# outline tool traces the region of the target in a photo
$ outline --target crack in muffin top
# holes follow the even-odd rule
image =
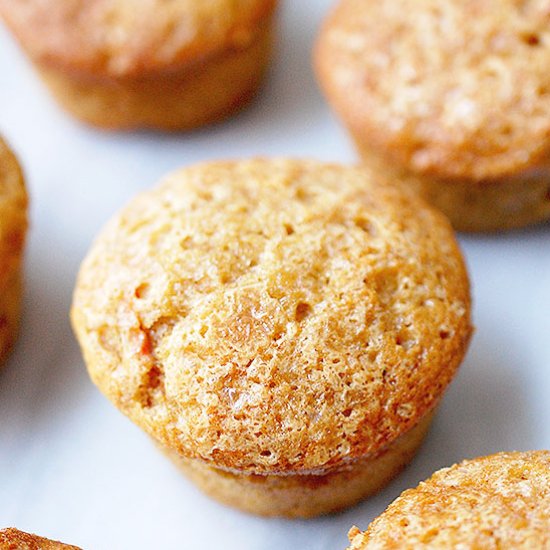
[[[335,468],[378,451],[411,428],[436,405],[464,355],[471,331],[469,285],[464,263],[447,220],[421,201],[365,170],[311,161],[257,160],[209,163],[177,171],[154,189],[138,196],[103,229],[83,264],[75,291],[72,318],[92,379],[120,409],[165,446],[187,457],[198,457],[218,467],[258,473],[296,473]]]

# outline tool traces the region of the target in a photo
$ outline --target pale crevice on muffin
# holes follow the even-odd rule
[[[240,109],[255,95],[262,81],[272,50],[272,23],[277,0],[211,0],[204,2],[189,0],[147,0],[138,6],[126,0],[59,0],[53,1],[37,0],[21,3],[10,0],[0,0],[0,13],[35,64],[56,98],[72,114],[91,124],[111,129],[148,128],[167,130],[186,130],[220,120]]]
[[[375,519],[364,533],[355,528],[351,529],[349,534],[351,545],[349,550],[394,549],[444,549],[453,548],[476,549],[518,549],[541,550],[550,548],[550,451],[545,451],[503,453],[465,461],[452,467],[439,470],[432,477],[415,488],[406,491],[388,507],[382,515]]]
[[[0,137],[0,365],[4,363],[13,346],[19,329],[22,289],[22,266],[23,252],[27,228],[27,210],[28,200],[21,169],[15,157],[4,141]]]
[[[20,531],[14,528],[7,528],[0,530],[0,550],[80,550],[80,548],[75,546],[64,544],[60,542],[48,539],[32,534]]]
[[[445,212],[457,229],[467,231],[493,231],[516,228],[550,219],[550,11],[550,2],[520,2],[513,0],[420,0],[412,5],[404,0],[383,0],[376,2],[342,0],[327,19],[321,31],[315,53],[315,63],[319,79],[329,101],[350,131],[365,162],[374,162],[383,167],[391,177],[397,176]]]
[[[208,493],[239,508],[266,515],[307,516],[334,511],[350,505],[381,487],[411,459],[426,430],[431,415],[464,356],[471,332],[469,285],[464,263],[447,220],[422,201],[367,171],[311,161],[253,160],[203,164],[178,171],[151,191],[139,195],[106,226],[83,263],[74,296],[72,319],[92,379],[114,404],[142,428]]]

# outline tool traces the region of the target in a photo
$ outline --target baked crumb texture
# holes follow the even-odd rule
[[[320,82],[329,100],[350,131],[364,160],[382,165],[391,175],[400,177],[448,215],[456,228],[466,231],[494,231],[524,226],[550,218],[550,15],[550,1],[486,0],[420,0],[412,5],[405,0],[383,0],[376,2],[341,0],[324,25],[316,47],[315,62]]]
[[[208,467],[227,472],[225,487],[242,475],[243,485],[255,490],[260,486],[280,488],[334,473],[353,470],[366,486],[377,485],[360,466],[390,451],[392,467],[381,466],[386,481],[408,461],[426,429],[422,422],[432,413],[464,355],[471,332],[469,286],[465,267],[448,221],[422,201],[366,171],[310,161],[254,160],[203,164],[176,172],[154,189],[138,196],[106,226],[82,265],[74,297],[72,319],[92,378],[109,399],[171,454],[183,460],[194,479],[206,480]],[[308,515],[306,504],[273,504],[274,515]],[[340,495],[324,510],[344,507],[346,498]],[[349,490],[349,502],[356,502],[361,491]],[[230,501],[229,490],[219,487],[223,500]],[[314,501],[311,514],[321,512]],[[267,505],[258,512],[269,514]]]
[[[65,544],[40,537],[33,534],[25,533],[14,528],[0,529],[0,550],[73,550],[80,550],[78,547]]]
[[[15,341],[19,326],[22,286],[22,260],[27,224],[27,197],[24,185],[22,173],[16,159],[4,141],[0,137],[0,365],[4,362]]]
[[[0,13],[34,62],[56,98],[73,115],[93,125],[112,129],[151,128],[166,130],[190,129],[222,119],[243,107],[257,93],[270,57],[272,42],[272,21],[277,0],[214,0],[206,2],[149,0],[136,10],[133,2],[122,0],[107,2],[100,0],[58,0],[54,1],[34,0],[22,3],[11,0],[0,0]]]
[[[415,549],[420,548],[441,549],[456,548],[493,550],[508,548],[532,550],[550,548],[550,451],[545,451],[503,453],[465,461],[457,465],[437,471],[432,477],[415,488],[406,491],[388,507],[384,513],[372,522],[366,532],[362,533],[355,527],[350,531],[351,550],[384,549]]]

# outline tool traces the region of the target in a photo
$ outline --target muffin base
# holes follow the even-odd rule
[[[246,512],[264,516],[274,516],[292,518],[307,518],[337,512],[353,505],[377,492],[393,479],[412,459],[425,436],[433,417],[433,411],[422,419],[417,425],[376,455],[367,457],[337,470],[322,474],[261,475],[251,474],[241,474],[220,470],[201,461],[182,458],[172,451],[163,450],[183,472],[191,480],[205,493],[218,501]]]
[[[550,219],[550,163],[521,173],[496,179],[477,181],[464,178],[446,179],[412,175],[385,164],[376,154],[356,140],[357,147],[364,163],[374,165],[400,181],[407,187],[411,188],[444,213],[450,220],[455,229],[462,232],[495,232],[516,229],[543,222]]]
[[[455,229],[464,232],[495,232],[516,229],[539,223],[550,219],[550,172],[542,172],[538,174],[524,174],[487,182],[429,180],[425,178],[418,180],[417,188],[422,196],[448,216]]]
[[[156,74],[141,78],[95,79],[65,73],[60,70],[38,65],[38,69],[56,99],[71,114],[89,124],[107,129],[122,129],[145,128],[168,130],[187,130],[221,120],[240,109],[254,97],[259,88],[269,60],[272,47],[271,22],[258,30],[258,35],[250,45],[242,49],[230,51],[183,71]]]

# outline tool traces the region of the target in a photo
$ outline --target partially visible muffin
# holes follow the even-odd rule
[[[325,22],[316,47],[315,60],[318,77],[328,99],[349,130],[365,162],[375,163],[392,175],[396,175],[445,212],[457,229],[467,231],[495,231],[533,224],[550,218],[550,15],[549,2],[519,2],[512,0],[420,0],[413,3],[402,0],[382,0],[374,2],[359,0],[342,0]]]
[[[550,451],[545,451],[504,453],[468,460],[454,466],[440,470],[416,488],[406,491],[388,507],[384,513],[372,522],[366,532],[362,533],[355,527],[350,532],[351,550],[440,548],[489,549],[503,548],[541,550],[550,548]]]
[[[272,41],[272,21],[276,0],[211,0],[204,2],[189,0],[148,0],[139,4],[126,0],[33,0],[22,3],[14,0],[0,0],[0,13],[32,60],[55,96],[66,109],[79,118],[91,124],[107,128],[151,128],[171,130],[190,129],[222,119],[245,105],[258,90],[270,56]]]
[[[0,137],[0,365],[4,362],[15,341],[19,325],[22,289],[22,261],[27,225],[27,197],[22,172],[15,157],[4,141]]]
[[[31,534],[20,531],[14,528],[0,529],[0,550],[80,550],[78,547],[51,540]]]
[[[252,160],[208,163],[181,170],[154,189],[138,196],[106,226],[82,265],[74,297],[72,319],[92,379],[110,400],[151,436],[204,491],[226,503],[257,514],[306,517],[338,510],[354,503],[382,487],[412,458],[426,431],[436,407],[463,357],[471,334],[469,284],[463,260],[447,220],[428,205],[366,170],[302,160]]]

